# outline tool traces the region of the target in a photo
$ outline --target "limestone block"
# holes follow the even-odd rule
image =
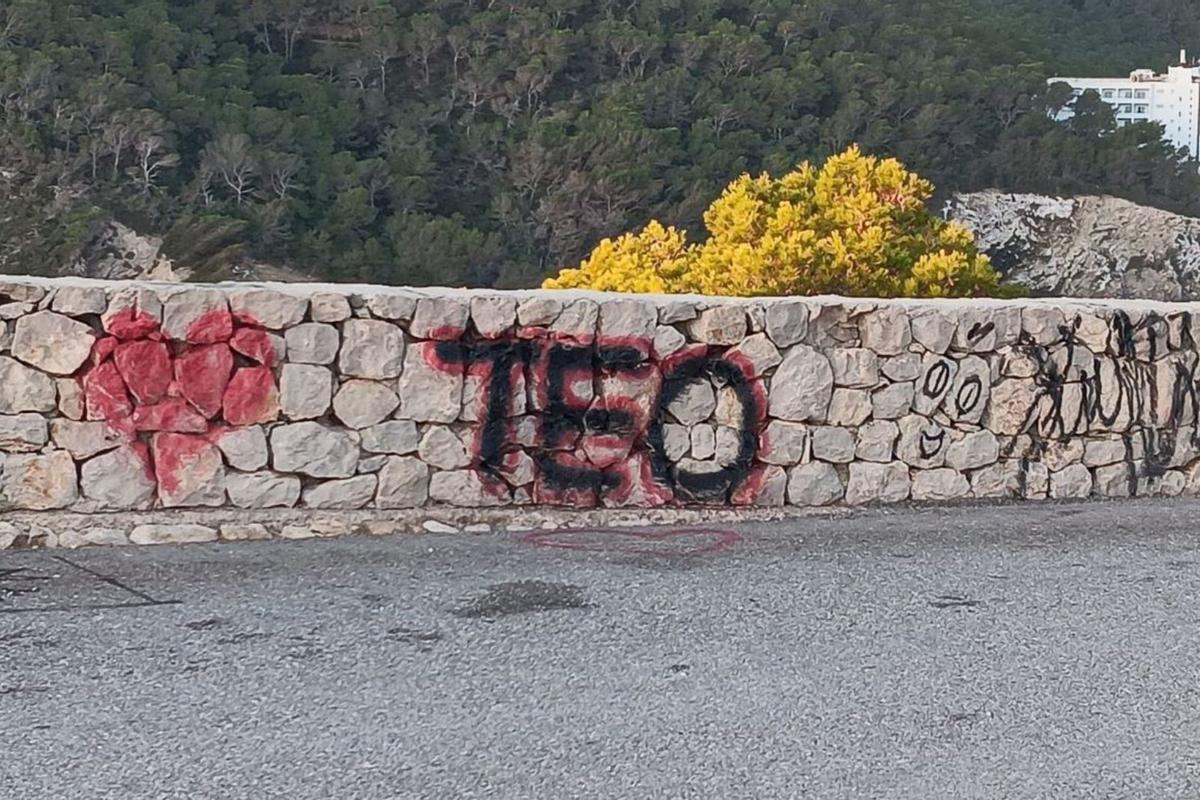
[[[1096,468],[1094,472],[1094,491],[1097,496],[1113,498],[1131,496],[1135,490],[1138,482],[1137,477],[1143,466],[1143,462],[1134,462],[1115,464]]]
[[[684,322],[694,319],[699,312],[698,302],[691,300],[676,298],[665,298],[657,301],[658,313],[658,323],[663,326],[678,322]],[[1200,342],[1200,335],[1196,338]]]
[[[657,360],[662,360],[681,349],[687,344],[687,340],[682,333],[672,326],[661,325],[657,327],[651,345],[651,355]]]
[[[1059,471],[1050,473],[1050,496],[1054,498],[1087,498],[1092,494],[1093,480],[1090,470],[1081,464],[1073,464]]]
[[[869,419],[872,411],[872,395],[865,389],[848,389],[839,387],[833,391],[826,420],[831,424],[849,427],[856,427]]]
[[[346,478],[355,475],[358,460],[360,439],[357,433],[324,426],[315,422],[306,421],[278,426],[271,430],[270,439],[273,466],[276,471],[295,472],[318,478]]]
[[[765,324],[766,332],[777,347],[786,348],[804,341],[807,335],[810,316],[807,304],[801,300],[777,300],[769,303],[766,307],[766,319]]]
[[[480,335],[486,338],[499,338],[512,330],[516,322],[517,302],[515,298],[501,295],[473,296],[469,304],[471,320]]]
[[[1086,446],[1084,439],[1072,438],[1074,439],[1049,441],[1043,442],[1041,460],[1052,472],[1060,471],[1073,464],[1080,463],[1083,459]]]
[[[856,462],[849,466],[849,474],[845,494],[845,502],[850,505],[860,505],[872,503],[897,503],[908,499],[911,488],[910,472],[907,466],[901,462],[878,463]]]
[[[773,417],[796,422],[813,421],[825,421],[833,391],[833,373],[828,357],[806,345],[795,345],[787,351],[782,362],[770,380],[769,403],[769,414]]]
[[[261,426],[255,425],[250,427],[226,429],[216,434],[213,439],[229,466],[235,469],[247,472],[253,472],[266,466],[269,459],[268,445],[264,430]]]
[[[860,338],[864,347],[879,355],[893,356],[904,352],[912,341],[912,335],[908,315],[908,308],[893,306],[880,308],[861,317],[859,321]]]
[[[480,507],[506,505],[512,501],[507,491],[498,489],[495,483],[486,483],[475,470],[455,470],[457,471],[436,472],[430,477],[429,496],[432,501],[467,507]]]
[[[922,376],[922,359],[918,354],[909,352],[880,360],[880,369],[884,376],[890,380],[897,382],[914,381]]]
[[[410,347],[404,358],[404,368],[398,384],[400,404],[396,417],[421,422],[436,422],[447,423],[455,421],[461,413],[464,381],[461,370],[439,368],[435,342],[421,342]]]
[[[288,329],[285,333],[285,338],[288,360],[293,363],[325,365],[332,364],[337,357],[340,341],[337,328],[332,325],[313,322],[297,325]]]
[[[424,505],[429,497],[430,470],[428,466],[417,458],[394,456],[389,458],[379,473],[378,489],[375,504],[381,508],[414,508]]]
[[[693,320],[687,322],[685,326],[690,340],[712,345],[736,345],[746,338],[747,330],[746,310],[739,304],[724,304],[704,310]]]
[[[368,427],[360,431],[362,438],[362,449],[370,453],[405,455],[416,451],[420,440],[416,424],[410,420],[393,420]]]
[[[876,391],[871,395],[872,415],[876,420],[888,420],[897,419],[909,413],[912,408],[914,398],[915,384],[910,382],[892,384]]]
[[[378,473],[386,463],[388,459],[387,455],[379,454],[381,455],[364,456],[360,457],[359,463],[356,469],[357,474],[371,474]]]
[[[879,358],[873,351],[865,348],[835,348],[829,352],[829,359],[832,367],[835,386],[847,387],[870,388],[876,386],[879,381]]]
[[[10,455],[3,461],[3,498],[13,507],[26,510],[48,510],[70,506],[78,497],[77,477],[75,464],[69,453],[62,451],[54,451],[44,455]]]
[[[737,463],[742,451],[743,435],[740,430],[729,426],[721,425],[716,428],[714,443],[714,459],[723,466],[731,466]],[[748,432],[749,436],[753,437],[753,432]]]
[[[272,422],[278,418],[281,408],[280,392],[275,380],[273,370],[266,366],[238,367],[230,380],[225,392],[222,405],[222,413],[225,421],[232,426],[244,426]]]
[[[83,460],[113,449],[125,443],[130,437],[102,421],[77,421],[66,419],[55,419],[50,422],[50,436],[56,448],[67,451],[76,459]]]
[[[267,540],[272,536],[266,526],[258,523],[250,523],[230,522],[219,524],[219,531],[220,539],[226,541],[244,541]]]
[[[928,353],[922,358],[921,369],[922,377],[917,381],[913,407],[915,412],[919,414],[930,415],[942,408],[950,392],[959,368],[959,361]]]
[[[145,509],[151,506],[155,497],[157,485],[145,445],[126,445],[86,461],[81,468],[81,486],[84,497],[97,502],[101,507],[109,509]]]
[[[99,315],[104,313],[107,308],[107,299],[104,288],[99,286],[62,286],[56,289],[50,308],[54,311],[71,316],[76,316],[92,314]]]
[[[843,486],[836,470],[832,465],[821,462],[814,462],[790,468],[788,475],[787,495],[789,504],[801,506],[822,506],[834,503],[843,497]]]
[[[557,297],[541,295],[524,299],[518,302],[517,319],[520,326],[526,327],[549,326],[554,322],[563,310],[563,302]]]
[[[899,428],[896,423],[888,420],[875,420],[864,425],[858,429],[856,440],[855,456],[859,461],[880,462],[891,462],[894,456],[894,448],[899,435]]]
[[[79,381],[74,378],[60,378],[55,380],[57,392],[57,408],[60,415],[71,420],[82,420],[85,412],[85,405],[83,389]]]
[[[470,311],[469,302],[464,298],[450,296],[420,297],[408,331],[415,339],[458,340],[466,329]]]
[[[903,417],[898,421],[900,436],[896,449],[896,457],[910,466],[925,469],[940,467],[944,464],[950,439],[946,430],[928,418],[916,414]]]
[[[980,468],[996,462],[999,458],[999,444],[994,434],[987,429],[967,434],[960,439],[949,444],[946,449],[945,465],[953,469],[962,471]]]
[[[337,418],[348,426],[357,429],[373,426],[385,420],[399,405],[399,399],[395,393],[383,383],[365,380],[351,380],[342,384],[333,399],[333,409]]]
[[[681,424],[690,428],[709,419],[717,408],[717,397],[711,382],[704,377],[689,382],[667,406],[668,413]]]
[[[233,334],[233,322],[225,293],[220,291],[191,288],[177,290],[169,296],[163,306],[162,330],[169,339],[197,344],[227,341]]]
[[[377,320],[353,319],[343,322],[343,339],[338,362],[342,376],[379,380],[391,379],[400,375],[405,357],[405,338],[400,328],[390,323]]]
[[[855,448],[855,440],[854,433],[847,428],[827,426],[818,426],[809,429],[812,458],[832,463],[848,463],[854,460]]]
[[[997,435],[1014,435],[1026,432],[1030,425],[1036,423],[1034,407],[1039,397],[1038,390],[1034,381],[1026,379],[1006,379],[992,387],[987,412],[984,417],[983,425]]]
[[[972,496],[976,498],[994,498],[1017,497],[1021,495],[1025,480],[1018,460],[1009,459],[995,463],[970,473]]]
[[[379,319],[398,322],[408,322],[413,319],[416,311],[419,296],[410,292],[391,290],[382,290],[365,297],[365,303],[370,315]]]
[[[320,323],[336,323],[349,319],[351,315],[351,308],[348,300],[344,295],[333,293],[316,293],[310,299],[310,315],[313,322]]]
[[[785,505],[788,480],[787,471],[781,466],[769,465],[761,469],[760,476],[757,480],[757,486],[751,501],[752,505],[763,507],[780,507]],[[733,499],[736,504],[740,498],[736,494]]]
[[[1124,436],[1108,435],[1097,438],[1089,438],[1084,441],[1084,447],[1083,464],[1089,467],[1097,467],[1121,463],[1134,457]]]
[[[309,302],[307,298],[274,290],[261,288],[236,289],[227,293],[230,309],[235,319],[244,324],[257,326],[274,330],[280,330],[300,323],[307,313]]]
[[[109,289],[107,308],[100,319],[105,332],[122,339],[139,338],[158,329],[163,318],[163,304],[155,293],[147,289],[120,285],[120,288]]]
[[[299,500],[301,493],[301,480],[293,475],[281,475],[267,471],[248,473],[231,472],[226,475],[226,489],[230,502],[237,507],[246,508],[294,507]]]
[[[715,453],[715,428],[710,425],[697,425],[690,429],[691,439],[690,454],[692,458],[700,460],[712,459]]]
[[[1063,330],[1066,326],[1066,317],[1060,309],[1043,306],[1034,306],[1021,309],[1021,326],[1023,333],[1036,345],[1049,345],[1061,342],[1064,337]]]
[[[0,415],[0,451],[11,453],[34,452],[42,448],[49,440],[48,426],[45,417],[30,412],[16,415]]]
[[[218,529],[194,523],[150,523],[136,526],[130,534],[130,543],[144,545],[201,543],[218,541]]]
[[[363,507],[374,498],[377,487],[377,479],[375,475],[368,474],[345,479],[325,481],[307,488],[302,492],[302,505],[308,508],[349,510]]]
[[[333,389],[333,375],[328,368],[314,365],[289,363],[283,366],[280,382],[280,406],[285,417],[294,420],[314,419],[323,416],[330,408]]]
[[[735,364],[747,369],[751,377],[759,377],[782,362],[782,355],[765,333],[757,333],[743,339],[739,344],[726,352],[725,358]]]
[[[225,504],[225,466],[218,448],[203,437],[176,433],[155,433],[150,446],[159,487],[159,501],[164,507],[219,506]]]
[[[88,325],[51,311],[40,311],[17,319],[11,347],[12,356],[42,371],[57,375],[72,375],[84,364],[90,354],[96,336]]]
[[[808,429],[806,425],[778,420],[771,420],[760,438],[760,446],[758,458],[765,463],[784,466],[791,466],[799,463],[805,458],[808,441]]]
[[[580,298],[566,303],[550,326],[550,331],[567,340],[586,344],[594,341],[598,324],[599,312],[599,307],[597,303],[591,300]]]
[[[421,461],[441,470],[452,470],[464,468],[472,462],[466,445],[450,428],[440,425],[432,425],[427,428],[418,445],[418,455]]]
[[[920,501],[941,501],[957,499],[968,496],[970,492],[970,485],[966,476],[952,469],[942,468],[941,469],[921,470],[915,472],[912,477],[911,492],[912,499]]]
[[[690,452],[691,440],[689,430],[685,425],[666,423],[663,427],[663,438],[664,454],[669,462],[676,463],[686,456]]]
[[[606,299],[599,304],[599,335],[606,341],[618,341],[637,348],[644,355],[649,353],[650,343],[654,337],[657,328],[658,318],[657,308],[651,304],[640,300],[626,299]]]
[[[957,321],[953,312],[938,310],[927,310],[913,314],[910,321],[912,337],[919,344],[927,350],[936,354],[945,354],[949,348],[957,328]]]
[[[19,302],[37,303],[45,297],[46,291],[43,287],[30,283],[23,283],[15,281],[2,281],[0,285],[0,295],[12,301]]]
[[[955,422],[977,424],[988,406],[990,397],[991,371],[988,362],[974,356],[968,356],[958,363],[958,368],[943,404],[943,409]]]

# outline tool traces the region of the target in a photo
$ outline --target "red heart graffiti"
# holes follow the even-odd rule
[[[651,531],[631,529],[592,529],[537,531],[524,535],[521,540],[532,546],[602,553],[616,553],[630,555],[670,555],[691,556],[712,554],[732,547],[741,541],[741,536],[733,531],[704,528],[677,528]]]

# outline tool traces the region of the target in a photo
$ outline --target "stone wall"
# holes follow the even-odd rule
[[[967,498],[1120,496],[1200,492],[1197,306],[1143,303],[948,301],[862,301],[833,298],[740,300],[575,293],[418,290],[360,286],[246,285],[191,286],[73,280],[12,279],[0,286],[0,447],[3,463],[0,497],[6,510],[112,510],[202,507],[331,509],[504,506],[821,505]]]

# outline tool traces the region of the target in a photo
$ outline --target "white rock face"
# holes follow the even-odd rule
[[[422,339],[458,339],[466,327],[470,311],[469,302],[459,297],[423,297],[418,302],[409,329],[411,336]]]
[[[404,359],[404,368],[398,384],[400,404],[396,417],[421,422],[436,422],[447,423],[455,421],[461,412],[464,382],[462,372],[434,367],[437,362],[436,351],[430,343],[410,348]]]
[[[332,293],[316,293],[310,299],[310,314],[313,322],[322,323],[336,323],[351,318],[351,309],[348,299],[343,295]]]
[[[416,458],[395,456],[389,458],[379,473],[378,488],[375,504],[381,508],[413,508],[423,506],[429,498],[430,471],[428,465]]]
[[[302,496],[302,503],[305,507],[317,509],[335,509],[346,510],[360,508],[370,502],[375,495],[377,484],[376,475],[361,475],[352,478],[322,482],[304,490]]]
[[[17,319],[11,347],[11,352],[15,358],[41,371],[56,375],[71,375],[82,366],[88,357],[96,337],[90,327],[69,317],[49,311],[41,311]]]
[[[769,415],[784,420],[800,422],[809,421],[822,422],[826,417],[833,391],[833,372],[828,357],[805,345],[796,345],[787,351],[782,362],[770,380]]]
[[[926,501],[943,501],[966,497],[970,492],[970,484],[964,475],[951,469],[938,469],[917,471],[913,476],[911,488],[912,499]]]
[[[762,438],[763,442],[759,457],[764,463],[786,466],[790,466],[800,463],[805,457],[808,441],[808,429],[805,425],[777,420],[772,420],[768,425]]]
[[[400,373],[404,362],[405,342],[404,335],[400,328],[388,322],[373,320],[353,319],[344,323],[342,331],[343,339],[338,362],[341,375],[376,380],[383,380],[397,377]]]
[[[261,469],[267,465],[269,456],[266,436],[262,427],[257,425],[243,428],[228,429],[220,433],[214,440],[229,466],[241,471],[252,472]]]
[[[157,485],[146,452],[129,446],[122,446],[83,463],[81,470],[81,486],[84,497],[97,502],[101,507],[109,509],[148,509],[154,501]]]
[[[232,291],[228,295],[230,309],[235,318],[243,323],[276,330],[280,330],[301,322],[308,310],[308,298],[268,289],[252,288]]]
[[[75,464],[69,453],[62,451],[55,451],[45,455],[10,455],[3,461],[3,498],[12,507],[30,510],[47,510],[67,507],[78,498],[78,484]]]
[[[314,322],[302,324],[287,329],[285,336],[288,361],[293,363],[325,365],[332,364],[336,359],[340,344],[340,339],[336,326]]]
[[[773,342],[780,348],[790,347],[804,340],[807,335],[810,315],[807,304],[798,300],[781,300],[770,303],[766,309],[766,332]]]
[[[338,419],[349,427],[359,429],[375,425],[386,419],[399,405],[399,399],[395,393],[383,383],[364,380],[351,380],[342,384],[333,399],[333,410]]]
[[[506,296],[487,296],[483,297],[472,297],[470,301],[470,316],[476,330],[486,338],[497,338],[511,330],[515,324],[517,312],[517,299]]]
[[[405,455],[416,451],[420,440],[416,424],[410,420],[393,420],[366,428],[361,431],[363,450],[370,453]]]
[[[420,460],[438,469],[445,470],[461,469],[469,465],[471,461],[466,445],[450,428],[438,424],[429,427],[420,441],[418,448],[418,455]]]
[[[162,330],[170,339],[178,341],[216,341],[228,338],[232,330],[231,320],[213,325],[212,321],[229,314],[228,298],[220,291],[190,288],[173,291],[162,307]],[[221,329],[224,333],[197,336],[199,328]]]
[[[257,472],[253,473],[229,473],[226,477],[226,490],[231,503],[241,508],[293,507],[299,500],[301,493],[301,482],[298,477],[290,475],[281,475],[271,472]]]
[[[431,500],[447,504],[468,507],[480,507],[506,505],[512,500],[507,495],[503,495],[486,485],[475,470],[457,470],[444,472],[434,472],[430,480],[429,495]]]
[[[218,541],[218,530],[211,527],[193,523],[177,523],[173,524],[153,523],[136,526],[130,534],[130,541],[134,544],[177,544],[200,543]]]
[[[45,418],[39,414],[26,413],[17,415],[0,415],[0,451],[10,453],[33,452],[42,448],[49,440],[48,426]]]
[[[860,505],[872,503],[897,503],[908,499],[911,488],[911,481],[908,467],[901,462],[879,463],[856,462],[850,465],[845,494],[845,502],[849,505]]]
[[[280,382],[280,404],[282,413],[288,418],[294,420],[316,419],[322,416],[330,409],[333,389],[333,373],[326,367],[304,364],[285,364],[282,370]]]
[[[805,506],[822,506],[831,504],[843,498],[844,489],[836,470],[832,465],[821,462],[815,462],[792,468],[789,472],[787,495],[790,504]]]
[[[810,439],[813,458],[832,463],[848,463],[854,460],[855,448],[855,436],[848,428],[825,426],[818,426],[810,429]]]
[[[715,345],[736,345],[746,337],[747,329],[746,311],[739,305],[722,305],[702,311],[695,320],[689,321],[686,325],[689,336],[694,341]]]
[[[1054,498],[1086,498],[1091,495],[1093,487],[1093,478],[1089,469],[1081,464],[1074,464],[1050,475],[1050,496]]]
[[[945,209],[948,216],[974,231],[978,245],[1008,277],[1026,285],[1036,295],[1091,297],[1144,297],[1165,300],[1200,300],[1200,221],[1112,197],[1083,196],[1067,199],[988,191],[956,195]]]
[[[75,459],[84,460],[101,453],[114,449],[127,441],[131,437],[115,429],[105,422],[85,422],[66,419],[55,419],[50,424],[50,436],[56,448],[68,451]]]
[[[347,478],[355,475],[359,454],[359,436],[351,432],[328,427],[314,422],[300,422],[278,426],[271,431],[270,442],[274,469],[283,472],[296,472],[318,478]]]

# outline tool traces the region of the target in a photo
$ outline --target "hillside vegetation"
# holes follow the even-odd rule
[[[745,172],[783,174],[805,159],[820,161],[856,142],[869,154],[895,156],[946,191],[991,187],[1023,191],[1111,193],[1176,211],[1200,214],[1200,182],[1150,125],[1117,129],[1106,107],[1086,108],[1069,127],[1054,125],[1045,113],[1065,98],[1044,88],[1045,76],[1057,73],[1123,74],[1135,66],[1163,67],[1183,43],[1200,47],[1200,14],[1175,0],[553,0],[538,3],[489,0],[8,0],[0,5],[0,268],[52,273],[71,260],[98,221],[111,219],[164,236],[166,253],[184,265],[239,258],[260,258],[331,279],[407,283],[531,286],[560,267],[579,264],[599,241],[655,220],[702,231],[701,214],[724,186]]]

